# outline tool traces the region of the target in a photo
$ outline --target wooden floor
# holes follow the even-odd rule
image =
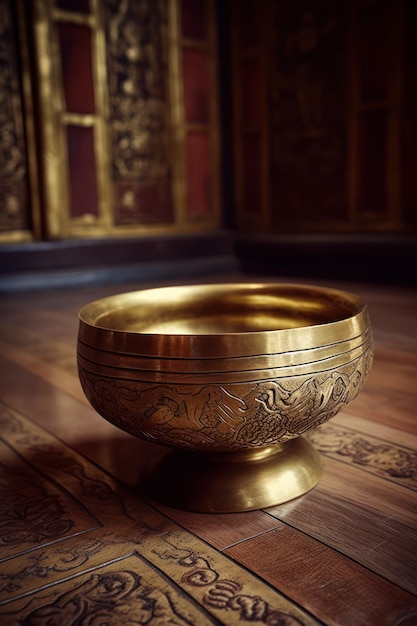
[[[323,457],[324,475],[319,485],[308,494],[289,503],[261,511],[223,515],[187,513],[143,500],[134,490],[144,472],[165,453],[163,449],[130,437],[101,419],[88,403],[78,382],[75,355],[79,308],[98,297],[142,287],[131,284],[2,296],[0,336],[0,420],[2,441],[0,463],[0,624],[8,624],[220,624],[250,623],[286,626],[305,624],[413,626],[417,619],[417,290],[335,282],[325,284],[357,292],[368,302],[375,340],[375,358],[372,372],[361,394],[347,409],[310,436]]]

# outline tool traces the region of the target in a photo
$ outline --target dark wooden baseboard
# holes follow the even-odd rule
[[[291,235],[273,236],[241,234],[230,231],[219,231],[215,233],[121,239],[77,240],[0,245],[0,293],[4,293],[61,287],[72,287],[114,283],[193,279],[211,274],[220,276],[238,272],[243,275],[256,274],[286,278],[303,278],[369,282],[390,285],[417,286],[415,267],[417,244],[417,237],[389,235]]]
[[[415,269],[417,257],[417,236],[393,235],[293,235],[272,236],[237,234],[234,238],[234,249],[243,273],[260,273],[271,276],[314,278],[349,281],[358,281],[389,285],[417,286],[417,273]]]
[[[220,274],[234,272],[239,268],[234,254],[232,237],[228,232],[220,231],[215,233],[192,235],[150,237],[121,239],[76,240],[43,242],[0,246],[0,293],[4,293],[64,287],[71,287],[130,282],[143,282],[163,280],[183,280],[209,274]]]

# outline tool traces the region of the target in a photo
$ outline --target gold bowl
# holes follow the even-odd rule
[[[372,333],[366,306],[361,297],[342,291],[305,285],[244,283],[166,287],[120,294],[91,302],[80,311],[78,342],[79,377],[86,397],[101,416],[134,436],[173,448],[149,477],[144,488],[148,495],[167,504],[188,510],[220,512],[251,510],[282,503],[305,493],[319,482],[322,472],[319,455],[303,435],[331,418],[357,396],[371,367],[373,355]]]

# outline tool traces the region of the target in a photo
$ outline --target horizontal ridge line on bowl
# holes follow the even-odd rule
[[[256,354],[241,354],[237,356],[202,356],[176,355],[153,354],[130,351],[120,351],[116,345],[112,348],[98,345],[94,342],[88,343],[83,339],[79,338],[78,345],[95,351],[102,354],[104,353],[117,355],[117,357],[140,358],[148,360],[169,361],[229,361],[233,362],[243,360],[250,360],[258,358],[268,358],[279,355],[304,353],[309,351],[326,349],[334,347],[339,347],[343,344],[361,339],[363,337],[368,337],[372,332],[369,327],[365,327],[361,332],[344,339],[307,347],[290,350],[286,348],[275,352],[269,351]]]
[[[185,372],[166,372],[160,371],[150,372],[146,370],[119,368],[87,361],[80,354],[79,359],[80,366],[96,375],[116,378],[120,380],[135,380],[142,383],[175,383],[190,382],[190,384],[206,384],[209,378],[211,382],[247,382],[255,380],[252,375],[256,372],[258,377],[267,379],[308,376],[331,370],[338,367],[344,367],[352,363],[365,354],[371,349],[372,345],[370,341],[368,344],[349,352],[339,355],[319,361],[292,366],[286,366],[279,368],[267,368],[224,372],[199,372],[195,373]],[[139,372],[142,378],[138,378]]]
[[[106,353],[107,359],[93,349],[79,348],[77,353],[79,357],[90,363],[106,367],[112,367],[118,370],[127,370],[153,372],[161,374],[174,374],[187,373],[203,375],[213,373],[230,373],[304,366],[315,363],[321,363],[332,358],[340,358],[371,343],[372,338],[369,334],[360,342],[347,341],[343,351],[331,349],[333,346],[290,353],[267,355],[257,358],[246,358],[237,362],[229,359],[204,361],[198,360],[174,360],[174,361],[145,358],[133,356],[120,358],[118,354]],[[246,367],[249,362],[252,367]],[[239,362],[240,367],[236,367]]]
[[[138,353],[144,356],[162,357],[173,354],[177,357],[203,359],[208,358],[251,357],[257,355],[299,350],[300,344],[305,349],[316,349],[324,345],[341,343],[348,338],[360,335],[369,327],[369,320],[366,310],[352,318],[319,326],[255,333],[225,335],[153,335],[108,331],[81,323],[79,334],[79,341],[87,345],[98,346],[104,351],[115,351],[127,354]]]

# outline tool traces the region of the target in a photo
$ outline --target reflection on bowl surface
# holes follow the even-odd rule
[[[269,331],[334,322],[349,317],[358,312],[362,305],[355,296],[335,291],[292,285],[233,284],[229,285],[211,285],[161,288],[123,294],[98,301],[86,307],[81,314],[82,319],[98,327],[119,331],[153,334],[182,334],[186,335],[201,334],[218,334]]]

